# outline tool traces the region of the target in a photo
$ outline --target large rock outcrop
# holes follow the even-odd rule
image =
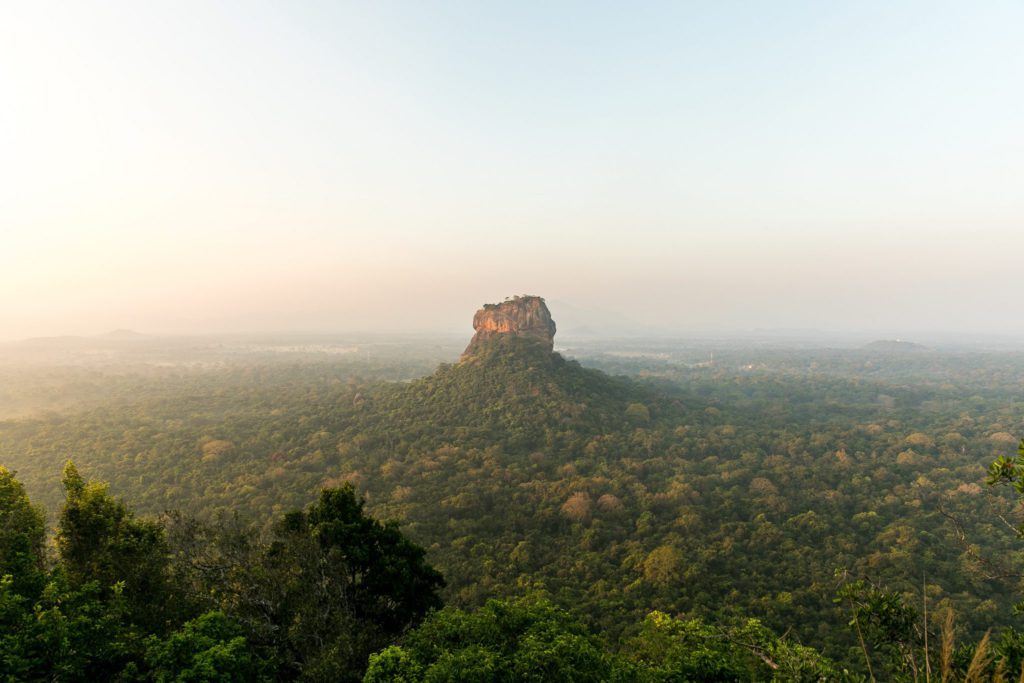
[[[476,312],[473,319],[474,335],[463,355],[464,359],[473,355],[491,340],[504,336],[514,336],[534,340],[549,351],[553,351],[553,337],[557,329],[543,298],[536,296],[516,296],[499,304],[486,304]]]

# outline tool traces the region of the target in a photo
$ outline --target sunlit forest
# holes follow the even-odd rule
[[[517,338],[500,339],[470,359],[458,360],[459,339],[56,340],[45,353],[8,344],[0,358],[0,500],[1,670],[8,680],[695,680],[1017,680],[1024,665],[1024,635],[1019,633],[1021,547],[1016,484],[1024,354],[1007,351],[938,350],[889,344],[827,349],[663,341],[582,342],[551,352]]]

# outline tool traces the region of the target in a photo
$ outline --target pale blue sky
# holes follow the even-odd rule
[[[682,332],[798,327],[904,335],[924,330],[1024,332],[1017,310],[1024,294],[1018,263],[1024,248],[1024,2],[458,2],[355,3],[7,2],[0,9],[0,339],[39,334],[99,332],[114,326],[169,333],[208,330],[459,329],[482,302],[526,292],[630,316],[641,324]]]

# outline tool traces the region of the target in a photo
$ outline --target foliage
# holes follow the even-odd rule
[[[1019,495],[1024,496],[1024,438],[1017,445],[1017,455],[1013,457],[1001,454],[991,464],[989,468],[989,475],[987,483],[991,486],[998,485],[1008,485]]]
[[[601,643],[567,613],[544,599],[526,598],[513,601],[491,601],[472,614],[451,607],[435,613],[407,637],[403,647],[392,647],[373,657],[364,681],[376,683],[394,679],[416,681],[611,681],[621,672],[614,657],[604,650]]]
[[[756,620],[747,620],[721,631],[697,619],[678,620],[659,612],[650,613],[622,653],[614,653],[572,616],[539,595],[510,600],[492,600],[476,611],[468,612],[449,607],[432,615],[399,646],[392,646],[372,656],[364,682],[403,681],[635,681],[655,683],[674,681],[803,681],[838,680],[844,675],[813,650],[780,640]]]
[[[612,377],[557,355],[507,347],[406,383],[422,365],[341,360],[233,362],[197,369],[67,372],[80,400],[76,409],[0,422],[0,460],[18,471],[33,497],[55,516],[61,505],[59,466],[70,454],[87,475],[110,480],[110,490],[129,497],[143,514],[178,508],[199,514],[212,529],[195,530],[192,554],[224,575],[179,560],[189,554],[168,521],[169,582],[184,581],[196,603],[168,629],[208,611],[222,611],[241,626],[251,649],[290,671],[302,666],[302,654],[286,646],[289,623],[301,634],[319,620],[341,615],[303,613],[294,601],[303,583],[279,578],[291,561],[269,562],[268,546],[281,544],[283,557],[315,559],[322,550],[301,534],[282,534],[282,515],[316,501],[320,490],[350,482],[366,497],[366,514],[399,521],[404,535],[428,551],[425,560],[445,573],[444,599],[463,609],[541,589],[615,649],[653,609],[722,626],[751,616],[792,642],[807,643],[846,667],[865,667],[846,603],[833,604],[835,567],[845,567],[920,606],[919,577],[926,572],[930,615],[957,609],[961,641],[976,644],[990,625],[1012,624],[1019,541],[998,519],[1013,514],[1012,494],[982,488],[993,447],[1005,454],[1024,430],[1021,398],[1024,358],[1018,354],[922,353],[896,356],[848,351],[716,350],[712,364],[704,351],[669,348],[662,357],[593,354],[587,363],[647,380]],[[49,370],[34,398],[55,393],[59,372]],[[256,521],[256,531],[230,521],[234,513]]]
[[[843,583],[837,593],[836,602],[847,605],[850,611],[849,627],[856,632],[863,653],[866,671],[871,678],[907,682],[935,678],[944,681],[997,681],[1024,676],[1024,636],[1011,626],[1003,628],[994,644],[989,630],[978,641],[956,645],[953,611],[948,608],[928,618],[913,606],[906,595],[881,587],[866,579],[857,579]]]
[[[646,667],[649,680],[656,681],[692,680],[699,681],[812,681],[839,680],[846,677],[834,664],[812,649],[779,638],[756,619],[741,619],[730,625],[710,625],[698,619],[673,618],[661,612],[653,612],[644,620],[640,632],[627,645],[626,650],[637,661]]]
[[[0,676],[7,680],[113,680],[118,673],[141,655],[141,645],[138,632],[129,622],[121,585],[114,586],[112,591],[103,592],[95,582],[87,582],[74,589],[59,568],[52,573],[42,593],[32,602],[20,596],[11,601],[10,577],[5,577],[0,585],[0,619],[4,627],[0,640]]]
[[[282,597],[273,618],[287,633],[286,651],[297,666],[299,677],[338,680],[357,679],[370,653],[388,643],[424,617],[428,610],[442,606],[437,591],[445,584],[440,574],[424,561],[424,551],[404,538],[393,525],[383,525],[363,513],[364,504],[350,485],[322,491],[318,501],[305,510],[288,513],[276,529],[274,539],[266,552],[266,564],[274,575]]]
[[[69,461],[64,468],[63,482],[66,493],[66,501],[59,520],[57,542],[61,566],[73,588],[92,581],[105,591],[119,587],[133,623],[158,632],[166,628],[166,619],[172,614],[171,603],[173,592],[167,581],[168,554],[162,527],[155,521],[136,518],[126,505],[110,496],[104,484],[84,481],[74,464]]]
[[[221,612],[208,612],[193,620],[188,621],[165,639],[151,636],[146,640],[145,661],[152,671],[151,675],[157,683],[190,683],[224,681],[242,683],[255,680],[259,677],[257,663],[250,652],[240,627]]]
[[[424,561],[424,551],[404,538],[393,525],[381,524],[364,513],[364,504],[349,484],[337,489],[323,489],[318,500],[305,510],[286,513],[265,541],[256,529],[233,518],[209,526],[179,515],[167,518],[175,572],[207,609],[221,610],[241,625],[247,640],[276,667],[278,677],[311,680],[358,680],[369,654],[387,644],[422,619],[428,610],[441,606],[438,590],[444,585],[441,575]]]
[[[41,590],[44,577],[44,551],[45,525],[43,512],[32,505],[22,485],[7,468],[0,466],[0,577],[10,576],[9,590],[14,590],[22,597],[34,597]],[[12,585],[17,576],[17,586]]]
[[[251,527],[228,523],[212,528],[179,515],[153,520],[137,518],[125,504],[110,497],[104,485],[86,481],[69,461],[63,478],[67,496],[58,528],[56,565],[48,572],[40,563],[24,561],[27,548],[31,556],[40,520],[17,481],[6,471],[0,473],[4,507],[4,555],[0,557],[6,574],[0,577],[0,680],[244,681],[259,680],[360,680],[369,654],[388,644],[441,603],[436,591],[444,584],[439,573],[424,561],[424,551],[404,538],[393,525],[383,525],[363,513],[364,506],[351,487],[323,491],[317,504],[284,516],[270,542],[263,542]],[[36,594],[25,591],[40,576],[44,586]]]

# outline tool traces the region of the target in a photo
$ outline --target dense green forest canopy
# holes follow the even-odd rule
[[[57,474],[67,457],[145,514],[184,509],[210,519],[237,512],[269,532],[282,513],[308,505],[322,488],[353,484],[374,516],[395,520],[445,578],[444,599],[456,609],[480,608],[490,599],[544,593],[614,648],[636,636],[651,610],[717,623],[751,618],[845,666],[863,667],[863,655],[849,622],[849,603],[835,603],[837,591],[851,577],[865,577],[908,604],[921,605],[924,591],[932,615],[954,607],[960,636],[976,642],[988,627],[1014,624],[1019,541],[1004,519],[1014,524],[1012,493],[985,487],[986,468],[996,455],[1011,455],[1021,433],[1024,356],[1012,353],[883,353],[861,350],[717,350],[711,363],[705,351],[660,347],[623,352],[596,351],[581,363],[526,348],[496,348],[481,357],[426,374],[439,348],[371,356],[313,353],[244,356],[201,366],[137,364],[128,369],[49,365],[42,369],[4,368],[22,382],[36,372],[57,388],[64,379],[82,395],[73,407],[27,411],[0,423],[0,462],[10,467],[53,518],[64,500]]]
[[[441,604],[437,590],[444,584],[441,575],[424,561],[424,551],[404,538],[393,525],[383,525],[366,515],[351,486],[322,490],[317,501],[276,521],[271,533],[262,537],[251,526],[227,523],[204,525],[178,516],[161,519],[138,518],[129,506],[111,496],[103,482],[86,481],[70,461],[61,477],[65,498],[58,520],[55,556],[51,560],[43,550],[42,517],[9,470],[0,466],[0,674],[4,681],[151,681],[360,680],[370,654],[389,644]]]
[[[840,680],[850,676],[811,649],[784,641],[755,619],[714,626],[653,611],[638,627],[625,652],[617,652],[567,612],[540,595],[492,601],[473,613],[449,607],[439,612],[441,576],[424,561],[424,551],[404,538],[393,525],[383,525],[368,516],[351,486],[322,490],[316,503],[281,517],[267,536],[235,517],[205,523],[176,514],[154,519],[139,519],[127,504],[112,497],[103,483],[85,480],[69,460],[63,471],[64,502],[58,519],[56,554],[45,553],[42,518],[10,471],[0,465],[0,679],[7,681],[239,681],[525,681]]]

